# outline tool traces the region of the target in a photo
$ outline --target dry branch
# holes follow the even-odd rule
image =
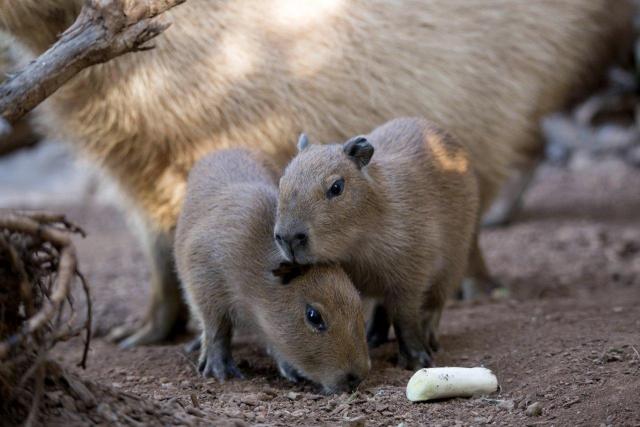
[[[85,366],[91,335],[91,305],[89,289],[84,278],[77,269],[76,251],[71,239],[71,233],[84,234],[82,230],[67,221],[64,216],[45,213],[20,213],[0,212],[0,293],[3,297],[0,302],[0,385],[2,392],[0,407],[7,408],[18,394],[17,391],[26,392],[25,385],[33,377],[32,404],[27,417],[26,426],[34,423],[42,393],[48,351],[58,342],[67,340],[85,331],[85,344],[80,365]],[[78,325],[71,291],[75,276],[79,277],[87,301],[85,321]]]
[[[0,137],[12,128],[10,124],[15,122],[52,94],[61,86],[83,69],[95,64],[102,63],[128,52],[151,49],[149,41],[167,29],[170,24],[159,21],[158,15],[186,0],[87,0],[74,24],[66,30],[53,46],[19,72],[11,76],[0,85]]]

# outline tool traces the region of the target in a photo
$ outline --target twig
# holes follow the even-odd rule
[[[85,343],[83,351],[83,355],[81,360],[79,366],[86,370],[86,362],[90,345],[91,338],[92,332],[92,302],[90,294],[90,289],[87,283],[86,279],[82,273],[76,270],[76,274],[80,279],[82,286],[84,290],[85,294],[87,309],[86,323],[85,326],[86,332]]]
[[[36,421],[38,414],[38,410],[39,406],[44,390],[44,384],[46,371],[44,363],[38,365],[37,373],[34,379],[35,385],[35,389],[33,395],[33,399],[29,413],[28,417],[25,423],[25,427],[30,427],[34,425]]]
[[[170,25],[155,18],[160,14],[186,0],[148,0],[142,1],[120,0],[86,0],[77,20],[67,29],[53,46],[19,72],[11,76],[0,85],[0,130],[4,129],[0,135],[10,131],[10,125],[25,115],[83,69],[93,65],[105,62],[128,52],[147,50],[153,47],[147,43],[167,29]]]

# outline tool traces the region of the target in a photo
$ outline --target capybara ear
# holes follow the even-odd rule
[[[309,144],[309,141],[307,136],[305,133],[301,133],[298,140],[297,146],[298,152],[300,152],[304,150]]]
[[[374,148],[364,136],[357,136],[347,141],[343,146],[343,152],[354,161],[359,168],[366,166],[369,162],[374,153]]]
[[[272,274],[276,277],[280,277],[282,285],[286,285],[288,284],[297,277],[301,276],[307,272],[310,268],[310,265],[302,265],[297,263],[287,262],[281,262],[277,269],[272,270]]]

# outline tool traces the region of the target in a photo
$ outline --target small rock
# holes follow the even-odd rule
[[[260,393],[256,393],[256,396],[259,401],[269,401],[273,400],[274,396],[275,395],[264,392],[258,392]]]
[[[299,409],[294,411],[291,413],[291,416],[296,417],[301,417],[305,415],[307,411],[303,409]]]
[[[301,393],[294,392],[291,392],[287,393],[287,398],[288,398],[293,401],[296,401],[301,399],[302,397]]]
[[[250,394],[245,395],[241,398],[241,402],[247,405],[252,406],[256,406],[258,405],[260,400],[257,395],[258,394],[252,393]]]
[[[542,415],[542,404],[539,402],[535,402],[528,406],[525,411],[525,415],[532,417],[536,417]]]

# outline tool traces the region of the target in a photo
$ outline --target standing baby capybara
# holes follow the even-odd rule
[[[308,266],[289,265],[279,252],[273,240],[273,229],[277,200],[277,189],[273,173],[255,155],[243,150],[222,150],[204,158],[195,165],[189,177],[185,205],[179,218],[175,240],[175,255],[177,267],[189,305],[202,330],[199,369],[204,376],[214,376],[220,380],[241,375],[232,358],[231,340],[234,323],[247,323],[274,357],[283,376],[293,380],[303,377],[322,385],[326,393],[353,389],[367,375],[370,365],[365,337],[362,309],[358,293],[345,273],[338,265]]]
[[[469,151],[477,167],[483,208],[489,205],[505,177],[541,151],[539,121],[548,112],[562,108],[588,82],[601,76],[615,49],[611,47],[632,21],[624,0],[487,0],[470,5],[469,0],[190,0],[166,13],[173,26],[154,41],[155,50],[127,55],[83,71],[57,91],[39,111],[47,135],[71,142],[76,150],[97,161],[118,184],[142,219],[140,231],[152,268],[152,305],[143,325],[121,344],[125,346],[157,342],[184,323],[179,287],[172,260],[173,232],[185,192],[187,174],[192,165],[207,152],[226,147],[257,147],[284,166],[292,157],[292,144],[303,129],[316,141],[338,141],[364,132],[397,116],[419,116],[432,120],[451,132]],[[29,51],[30,58],[46,50],[76,18],[84,0],[0,0],[0,27],[12,33]]]
[[[363,295],[379,299],[387,310],[397,336],[401,364],[409,368],[423,367],[432,365],[432,353],[437,347],[437,330],[446,297],[459,287],[465,273],[471,248],[475,243],[478,221],[478,183],[468,152],[448,134],[423,119],[403,118],[386,123],[367,135],[355,137],[342,144],[309,144],[301,137],[298,154],[287,167],[280,181],[278,210],[274,237],[282,252],[290,261],[299,263],[340,262]]]

